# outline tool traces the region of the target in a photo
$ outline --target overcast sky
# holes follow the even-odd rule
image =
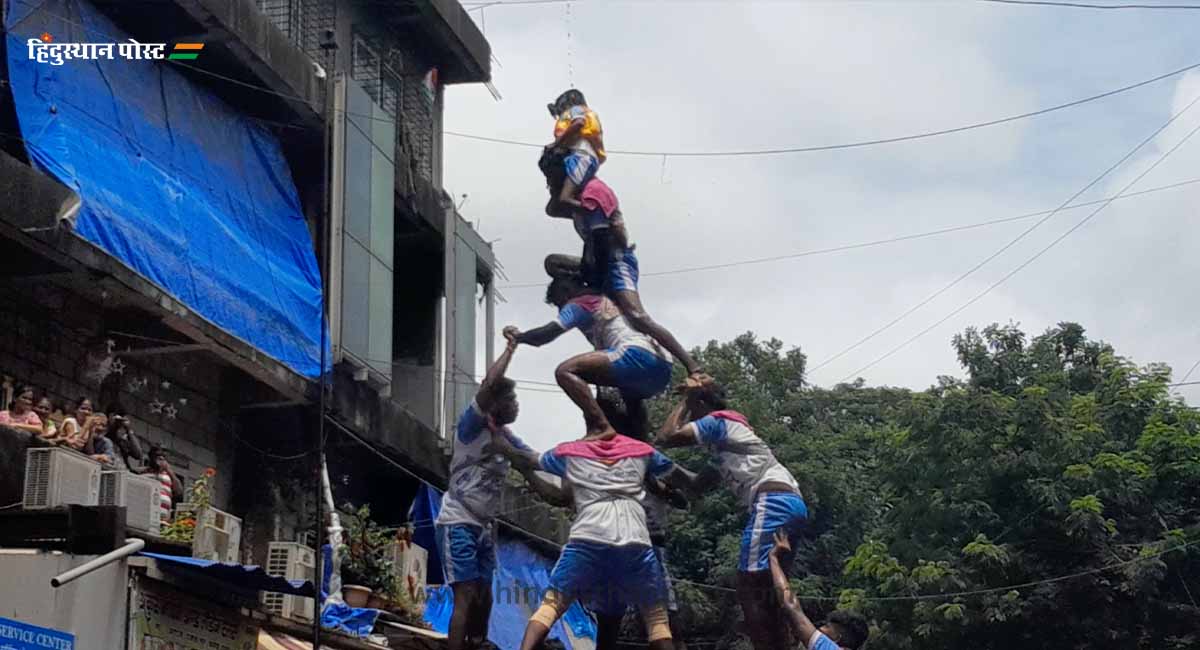
[[[492,44],[497,102],[482,85],[450,88],[446,96],[446,130],[539,143],[551,140],[552,123],[544,105],[573,83],[602,118],[609,149],[661,151],[739,150],[833,144],[934,130],[1012,115],[1089,96],[1200,62],[1195,43],[1200,11],[1091,11],[964,2],[756,2],[673,0],[590,0],[491,8],[471,13]],[[1042,117],[930,139],[832,152],[729,158],[611,156],[599,173],[618,193],[644,273],[737,261],[880,239],[1051,209],[1075,194],[1200,94],[1200,71]],[[940,374],[961,375],[949,339],[967,326],[1012,321],[1034,335],[1062,320],[1074,320],[1139,363],[1169,362],[1179,378],[1200,358],[1199,184],[1117,201],[990,294],[885,360],[859,373],[868,383],[927,388]],[[642,279],[643,302],[688,348],[750,331],[804,350],[811,369],[939,290],[1037,221],[1031,219],[924,239],[804,258]],[[534,150],[445,136],[445,185],[454,195],[469,194],[463,212],[495,246],[511,283],[545,282],[541,261],[548,252],[578,253],[580,242],[568,222],[543,217],[546,194]],[[963,305],[1092,212],[1086,208],[1061,212],[964,281],[867,343],[809,374],[809,382],[830,387]],[[539,449],[583,434],[582,418],[569,400],[545,386],[525,385],[517,431]],[[1113,195],[1200,124],[1200,103],[1079,201]],[[521,348],[509,372],[513,378],[552,382],[555,364],[588,348],[574,332],[541,349]],[[538,326],[553,317],[542,288],[504,288],[496,325]],[[1195,137],[1129,190],[1135,192],[1200,176],[1200,137]],[[1200,401],[1200,386],[1179,389],[1192,403]]]

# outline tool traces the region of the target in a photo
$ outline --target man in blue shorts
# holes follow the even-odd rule
[[[561,363],[555,373],[558,384],[583,412],[589,434],[615,433],[591,391],[590,384],[618,387],[632,415],[639,422],[646,422],[647,416],[643,402],[664,391],[670,383],[672,363],[667,355],[654,340],[632,328],[619,308],[609,298],[585,286],[574,276],[553,279],[548,288],[546,302],[560,309],[557,319],[525,333],[512,326],[505,328],[504,334],[517,342],[537,347],[549,343],[571,329],[578,328],[593,345],[595,351],[574,356]]]
[[[615,647],[622,617],[629,605],[641,610],[651,650],[670,650],[674,649],[666,606],[667,586],[662,566],[651,545],[642,502],[646,477],[669,479],[675,468],[670,460],[646,444],[618,434],[588,435],[581,440],[561,444],[542,455],[521,449],[498,437],[490,448],[509,457],[517,468],[536,469],[556,475],[569,484],[576,512],[567,542],[550,576],[550,586],[526,628],[520,650],[539,650],[553,625],[575,600],[580,600],[598,616],[597,650],[609,650]]]
[[[517,344],[510,340],[504,352],[488,370],[472,403],[459,419],[454,437],[449,486],[443,497],[441,509],[435,523],[437,545],[454,598],[448,641],[448,650],[461,650],[478,647],[486,640],[492,603],[492,584],[496,561],[492,533],[494,515],[500,510],[500,495],[510,464],[505,458],[485,451],[486,447],[499,439],[516,448],[529,448],[506,427],[516,420],[519,411],[514,382],[504,376]]]
[[[810,620],[790,590],[786,571],[783,562],[790,562],[792,552],[790,540],[784,532],[776,530],[774,538],[775,544],[769,555],[770,568],[775,596],[787,615],[787,622],[806,650],[858,650],[869,636],[869,628],[865,619],[856,613],[840,610],[831,613],[824,624],[818,627]]]
[[[725,390],[718,384],[712,382],[688,388],[682,401],[669,416],[656,442],[660,448],[700,445],[715,456],[721,478],[748,509],[749,515],[742,539],[737,580],[737,596],[742,607],[747,631],[756,650],[776,650],[788,647],[787,630],[779,624],[783,613],[772,595],[769,559],[777,530],[790,538],[797,537],[807,519],[807,509],[794,476],[775,457],[764,441],[756,435],[744,416],[728,408]]]
[[[641,300],[638,285],[640,272],[639,265],[615,192],[600,178],[592,178],[583,188],[579,200],[579,206],[560,216],[573,218],[575,229],[584,242],[583,257],[555,254],[547,256],[544,267],[551,278],[578,274],[586,285],[603,293],[615,302],[635,330],[652,338],[684,366],[689,376],[698,381],[704,373],[702,369],[668,329],[653,319],[646,310]]]

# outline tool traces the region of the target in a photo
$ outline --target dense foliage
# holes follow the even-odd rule
[[[968,330],[952,340],[966,379],[943,377],[925,391],[866,387],[860,382],[820,390],[805,384],[805,355],[749,334],[701,350],[702,363],[730,389],[734,402],[798,478],[813,516],[792,575],[807,610],[815,619],[836,606],[858,609],[873,620],[870,648],[1069,648],[1132,647],[1162,650],[1200,647],[1200,450],[1200,413],[1169,395],[1170,369],[1162,365],[1136,366],[1103,343],[1089,340],[1079,325],[1065,323],[1031,340],[1013,325]],[[731,587],[744,515],[727,491],[716,491],[675,516],[670,542],[671,564],[677,578],[720,587]],[[738,609],[728,591],[679,583],[686,627],[697,647],[747,647],[732,622]],[[676,455],[686,466],[701,469],[706,457],[690,449]],[[655,406],[660,417],[668,406],[665,400]]]

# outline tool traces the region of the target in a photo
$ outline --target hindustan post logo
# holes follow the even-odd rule
[[[59,66],[70,60],[90,60],[122,58],[136,60],[196,60],[204,47],[204,43],[175,43],[169,56],[165,51],[167,47],[167,43],[141,43],[132,38],[123,43],[58,43],[50,33],[43,33],[40,38],[27,39],[28,59]]]

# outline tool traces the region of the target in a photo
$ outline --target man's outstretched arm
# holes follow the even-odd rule
[[[517,346],[515,341],[510,337],[506,337],[508,341],[504,351],[488,370],[482,380],[476,396],[476,403],[483,412],[488,413],[498,395],[496,395],[496,386],[498,381],[505,376],[509,364]]]
[[[573,497],[570,484],[564,481],[561,487],[550,482],[540,476],[536,471],[527,469],[521,472],[522,476],[534,491],[548,504],[558,507],[570,507],[573,503]]]
[[[817,628],[806,615],[791,592],[786,573],[783,569],[779,559],[781,555],[788,555],[791,551],[790,542],[786,534],[777,529],[774,538],[775,544],[769,555],[769,562],[773,587],[776,598],[787,617],[789,624],[798,637],[806,644],[811,639]]]
[[[687,422],[688,410],[686,397],[679,402],[679,403],[671,412],[661,428],[655,440],[655,446],[663,448],[674,448],[694,445],[698,442],[694,432]]]
[[[494,435],[490,444],[484,449],[488,453],[498,453],[509,459],[517,470],[523,473],[533,471],[539,468],[540,455],[533,450],[516,446],[505,435]]]
[[[523,332],[516,328],[511,326],[505,328],[506,335],[511,335],[513,339],[518,343],[539,347],[553,341],[563,334],[566,330],[562,325],[555,321],[552,321],[544,325],[534,329]]]

